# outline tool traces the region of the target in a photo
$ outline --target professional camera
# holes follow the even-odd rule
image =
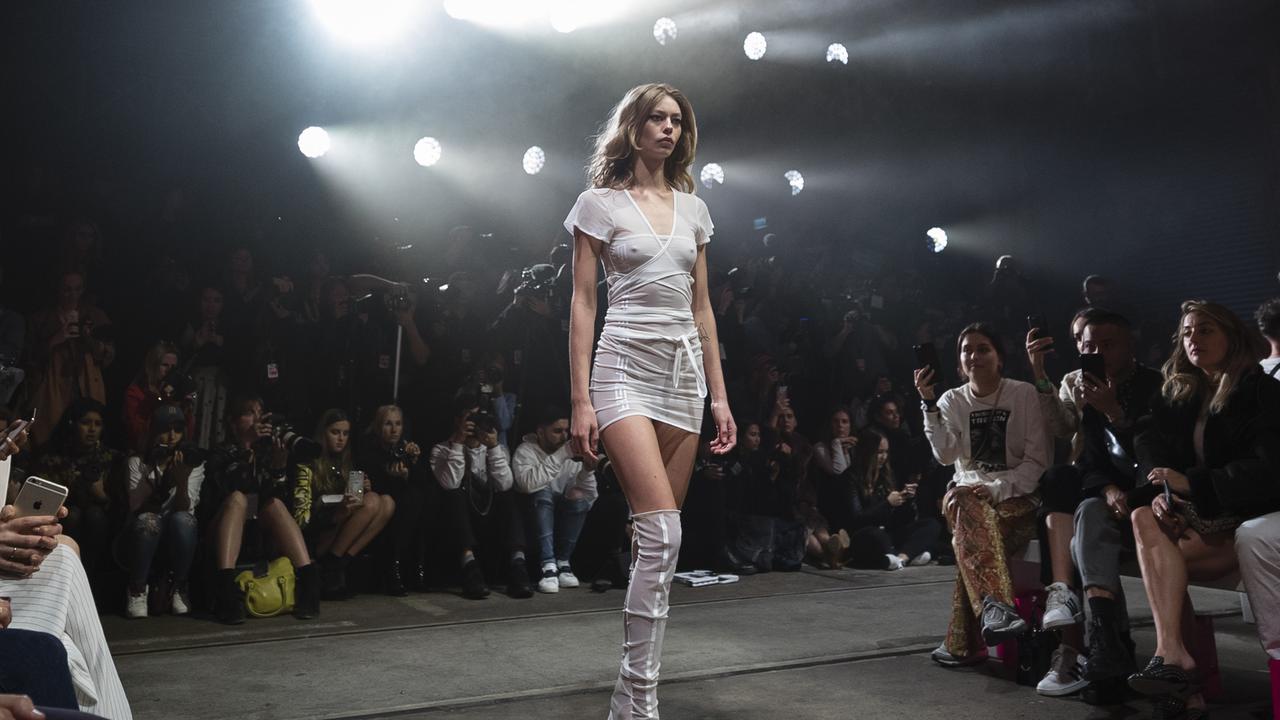
[[[146,460],[149,465],[154,466],[169,459],[176,453],[181,453],[183,457],[183,464],[189,467],[195,467],[204,463],[207,459],[207,453],[192,441],[183,441],[175,445],[156,444],[148,451]]]
[[[496,365],[490,365],[478,371],[476,379],[477,384],[475,393],[478,404],[482,407],[488,407],[497,395],[496,386],[502,383],[504,378],[504,371]]]
[[[498,429],[498,421],[496,417],[490,413],[482,411],[478,411],[468,416],[468,420],[474,424],[476,436],[481,436]]]
[[[197,391],[196,383],[191,377],[175,367],[168,372],[162,379],[160,383],[162,401],[174,403],[184,400],[194,399]]]
[[[408,286],[404,285],[397,285],[387,290],[382,293],[384,303],[389,313],[393,315],[398,315],[413,308],[413,301],[409,294]]]
[[[543,263],[529,266],[523,269],[521,273],[521,283],[515,288],[514,293],[516,297],[529,297],[534,299],[545,300],[549,299],[553,292],[557,275],[557,269],[552,265]]]
[[[247,494],[253,494],[259,491],[258,482],[254,472],[253,450],[235,445],[224,445],[210,451],[205,461],[205,475],[217,483],[221,492],[227,493],[237,490]]]
[[[407,448],[408,442],[402,439],[391,451],[393,463],[400,462],[409,465],[413,464],[416,460],[418,456],[408,452]]]
[[[295,462],[308,462],[320,456],[322,449],[321,445],[314,440],[297,432],[295,428],[285,420],[272,422],[270,435],[259,438],[255,445],[255,449],[261,453],[269,452],[274,441],[280,441],[289,453]]]

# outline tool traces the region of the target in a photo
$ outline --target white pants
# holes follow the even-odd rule
[[[1235,533],[1235,547],[1247,594],[1257,621],[1258,634],[1264,648],[1272,658],[1280,659],[1280,511],[1248,520],[1241,524]]]
[[[10,627],[47,633],[61,639],[66,649],[78,702],[82,710],[113,720],[132,720],[132,713],[106,642],[86,575],[78,557],[67,546],[59,545],[44,561],[38,571],[28,579],[0,579],[0,596],[11,597],[13,619]]]

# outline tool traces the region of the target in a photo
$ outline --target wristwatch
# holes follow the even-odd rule
[[[1047,378],[1036,379],[1035,386],[1040,392],[1050,393],[1053,391],[1054,387],[1053,383]]]

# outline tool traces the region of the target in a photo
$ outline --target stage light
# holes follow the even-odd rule
[[[934,227],[929,229],[926,233],[929,239],[926,244],[930,250],[935,253],[940,253],[947,247],[948,241],[947,234],[941,227]]]
[[[720,165],[716,163],[708,163],[702,167],[700,174],[700,179],[705,188],[711,189],[716,184],[723,184],[725,177],[724,172]]]
[[[410,27],[424,8],[424,3],[414,0],[312,0],[313,9],[321,22],[336,37],[352,43],[365,45],[390,40]]]
[[[434,165],[440,160],[442,153],[442,146],[435,138],[429,137],[422,137],[415,145],[413,151],[414,158],[417,163],[424,167],[429,167]]]
[[[550,18],[550,23],[555,30],[561,33],[567,34],[572,32],[578,28],[581,24],[580,13],[571,5],[566,4],[556,7],[552,12]]]
[[[536,175],[543,169],[545,162],[545,153],[539,146],[531,146],[525,153],[523,157],[522,164],[524,171],[530,175]]]
[[[547,6],[545,2],[529,2],[525,0],[445,0],[443,6],[447,14],[454,19],[467,21],[482,25],[494,27],[519,28],[541,21],[545,22]],[[556,16],[553,12],[553,25]]]
[[[840,43],[832,43],[828,48],[826,54],[826,62],[838,62],[847,65],[849,57],[846,47]]]
[[[667,43],[675,40],[677,36],[677,27],[675,21],[668,17],[661,17],[655,23],[653,30],[653,35],[656,41],[661,45],[666,45]]]
[[[323,128],[312,126],[305,129],[300,133],[297,143],[301,152],[309,158],[319,158],[325,155],[331,147],[331,141],[327,132]]]
[[[749,59],[754,61],[762,58],[765,54],[767,50],[767,42],[763,34],[756,32],[752,32],[745,37],[743,48],[746,55]]]
[[[792,196],[798,195],[804,188],[804,179],[802,174],[796,170],[789,170],[784,175],[790,186]]]

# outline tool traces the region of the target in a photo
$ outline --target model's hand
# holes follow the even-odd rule
[[[710,449],[713,454],[720,455],[726,454],[736,445],[737,427],[726,402],[711,402],[712,415],[716,425],[717,437],[710,442]]]
[[[589,402],[576,403],[572,411],[570,434],[570,449],[573,456],[594,462],[598,462],[597,449],[600,438],[599,428],[594,409]]]

